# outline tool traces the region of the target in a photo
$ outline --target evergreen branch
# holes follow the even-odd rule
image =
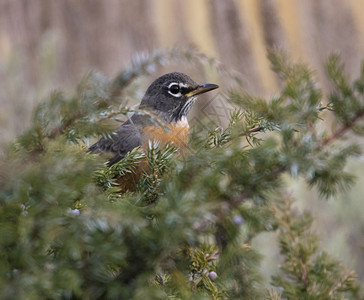
[[[346,291],[344,290],[348,289],[348,284],[350,285],[354,280],[355,276],[355,272],[351,271],[346,274],[341,278],[340,278],[338,282],[333,286],[332,287],[328,293],[328,296],[331,297],[336,293],[342,291]]]
[[[242,133],[241,136],[245,136],[250,134],[260,132],[265,130],[265,128],[261,126],[260,126],[253,128]]]
[[[355,124],[360,118],[364,117],[364,109],[359,111],[358,111],[353,118],[342,127],[337,130],[329,137],[325,139],[320,143],[319,144],[319,148],[322,148],[330,144],[344,135],[348,130],[352,129]]]
[[[244,192],[239,195],[232,198],[229,202],[231,205],[231,209],[236,208],[243,202],[251,197],[252,189],[253,191],[254,187],[251,187],[250,192],[249,190]],[[274,180],[281,174],[286,171],[287,167],[283,165],[277,165],[271,172],[265,175],[265,180],[263,178],[262,180],[267,181]]]
[[[282,298],[281,299],[281,294],[276,291],[272,289],[270,289],[266,291],[266,295],[265,300],[281,300]]]
[[[49,139],[54,139],[61,135],[78,120],[84,117],[86,115],[83,113],[79,112],[64,122],[57,128],[53,129],[49,135],[48,136]]]
[[[282,296],[291,299],[307,299],[313,296],[318,299],[343,299],[344,293],[355,295],[354,272],[348,272],[346,268],[342,267],[341,262],[332,258],[324,251],[317,255],[319,249],[317,245],[318,237],[311,229],[313,220],[312,215],[306,212],[301,214],[293,211],[292,206],[293,201],[286,196],[280,202],[275,204],[273,208],[275,212],[276,221],[280,225],[279,236],[280,250],[281,254],[284,258],[281,269],[283,273],[272,277],[274,286],[282,288]]]

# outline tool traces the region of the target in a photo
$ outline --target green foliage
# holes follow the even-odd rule
[[[141,164],[142,160],[145,158],[145,154],[138,147],[129,152],[122,160],[107,168],[102,168],[96,171],[95,174],[96,183],[103,188],[106,193],[111,201],[115,200],[120,198],[120,190],[116,181],[116,178],[124,176],[133,173],[137,167]]]
[[[364,109],[362,76],[352,84],[335,56],[329,59],[328,70],[333,83],[333,90],[325,107],[322,90],[318,86],[313,72],[306,65],[291,63],[284,54],[275,52],[269,55],[273,68],[282,80],[282,91],[270,100],[256,98],[241,90],[231,91],[227,99],[237,106],[226,129],[211,127],[193,136],[192,153],[180,157],[172,144],[160,148],[157,142],[151,141],[147,150],[135,149],[111,168],[104,165],[106,158],[86,152],[88,140],[96,136],[110,135],[113,126],[110,120],[120,121],[122,115],[136,110],[123,101],[126,90],[137,77],[151,73],[157,67],[173,61],[213,66],[222,74],[229,74],[214,61],[195,51],[173,50],[169,52],[159,51],[137,56],[130,66],[111,81],[96,73],[86,75],[72,98],[56,92],[36,109],[31,127],[9,147],[7,159],[1,162],[0,207],[0,297],[20,299],[54,298],[73,299],[280,299],[280,294],[264,286],[258,268],[261,257],[250,245],[256,234],[280,228],[281,251],[285,259],[280,275],[274,277],[274,284],[280,287],[282,296],[291,299],[340,299],[344,296],[359,299],[352,272],[345,269],[341,263],[320,251],[317,236],[309,230],[313,219],[307,214],[298,217],[288,206],[281,205],[277,198],[285,188],[282,174],[302,178],[326,197],[350,187],[354,177],[344,171],[347,159],[360,154],[359,147],[350,141],[343,141],[344,135],[351,132],[362,136],[361,125]],[[132,174],[141,163],[146,165],[136,191],[120,194],[116,177]],[[333,118],[337,125],[331,133],[323,130],[323,118]]]
[[[142,176],[140,180],[139,189],[141,191],[145,194],[145,199],[146,203],[150,204],[155,202],[158,198],[159,192],[160,194],[159,186],[162,180],[166,175],[166,172],[172,168],[171,159],[176,150],[172,145],[168,144],[162,148],[161,148],[159,143],[155,141],[151,142],[150,140],[148,150],[146,154],[147,162],[147,169]]]
[[[275,206],[277,221],[279,228],[279,240],[281,253],[284,257],[284,261],[281,267],[282,274],[273,277],[273,285],[281,288],[283,298],[291,299],[358,299],[357,287],[355,283],[356,276],[354,272],[347,269],[337,260],[329,256],[325,251],[318,252],[318,236],[312,232],[311,226],[313,221],[311,215],[308,213],[299,214],[292,209],[292,200],[286,198]]]

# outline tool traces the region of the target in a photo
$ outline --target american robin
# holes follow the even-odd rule
[[[177,149],[182,149],[188,142],[189,125],[187,120],[187,116],[198,95],[212,90],[219,87],[215,84],[198,84],[188,76],[182,73],[174,72],[163,75],[155,80],[148,88],[143,98],[139,107],[141,113],[136,113],[119,127],[109,138],[103,137],[89,148],[90,152],[94,153],[107,152],[111,153],[112,157],[108,162],[109,167],[110,166],[121,160],[127,153],[138,146],[147,147],[150,140],[159,141],[161,145],[172,142]]]

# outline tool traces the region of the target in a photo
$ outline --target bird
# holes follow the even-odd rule
[[[127,153],[135,148],[140,147],[147,149],[150,141],[156,141],[162,146],[170,142],[178,150],[182,152],[188,143],[189,131],[189,127],[187,116],[196,100],[198,95],[217,89],[219,85],[208,83],[202,84],[198,84],[187,75],[179,72],[172,72],[164,75],[156,79],[147,89],[136,112],[115,131],[107,137],[100,138],[96,143],[89,147],[89,152],[94,153],[109,153],[111,156],[107,163],[109,167],[123,159]],[[137,181],[140,174],[136,174],[131,181]],[[124,190],[130,189],[124,184]]]

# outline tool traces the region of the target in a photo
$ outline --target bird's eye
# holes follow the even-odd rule
[[[169,91],[173,94],[178,94],[180,91],[180,86],[176,84],[174,84],[169,87]]]

